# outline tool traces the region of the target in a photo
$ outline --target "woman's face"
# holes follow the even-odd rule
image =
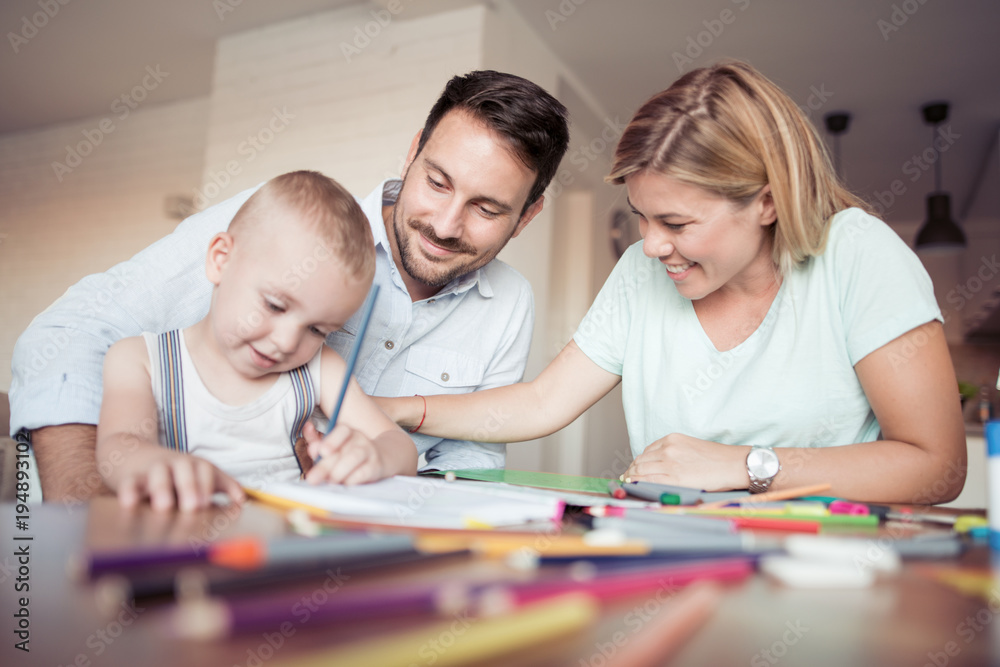
[[[739,208],[729,200],[655,172],[641,171],[626,177],[625,182],[631,207],[639,217],[644,253],[662,263],[682,296],[692,300],[701,299],[719,290],[755,290],[774,282],[775,270],[771,255],[771,236],[768,228],[776,219],[770,188],[766,187],[749,205]]]

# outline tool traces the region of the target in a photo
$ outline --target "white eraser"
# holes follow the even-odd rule
[[[818,560],[776,555],[761,557],[759,566],[761,571],[787,586],[797,588],[864,588],[872,585],[876,579],[873,569],[860,567],[844,562]]]

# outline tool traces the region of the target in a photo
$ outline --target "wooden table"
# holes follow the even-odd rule
[[[265,633],[212,642],[179,641],[169,633],[164,605],[107,608],[94,584],[76,582],[67,573],[68,559],[85,548],[96,549],[143,545],[188,544],[191,539],[208,540],[249,534],[270,537],[289,533],[282,512],[252,502],[241,508],[217,508],[196,514],[156,513],[146,507],[130,512],[120,509],[113,498],[101,498],[72,510],[56,503],[32,506],[26,532],[16,530],[14,504],[0,505],[0,586],[3,614],[0,665],[64,666],[117,665],[147,667],[185,665],[262,667],[338,642],[385,630],[381,628],[294,627],[290,636]],[[790,590],[758,574],[726,590],[722,607],[668,664],[683,665],[797,665],[904,666],[908,667],[1000,664],[1000,623],[993,621],[994,609],[1000,613],[1000,595],[993,608],[982,598],[964,596],[920,573],[917,561],[908,561],[899,576],[880,578],[873,587],[859,590]],[[604,667],[616,633],[633,633],[636,620],[659,604],[651,597],[628,599],[603,610],[600,622],[586,632],[491,664]],[[411,567],[393,577],[458,579],[471,567],[484,566],[473,559]],[[13,649],[20,596],[27,596],[30,622],[30,654]],[[15,549],[29,547],[28,593],[16,592],[18,566]],[[989,555],[985,547],[976,547],[951,565],[955,567],[988,567]],[[413,665],[432,664],[432,652],[414,656]],[[319,591],[320,582],[313,582],[302,594]],[[29,535],[32,541],[14,541]]]

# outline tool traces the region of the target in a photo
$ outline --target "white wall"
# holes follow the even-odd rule
[[[363,48],[356,47],[357,30],[373,23],[370,5],[358,5],[224,38],[218,44],[205,162],[204,186],[202,192],[210,204],[276,175],[296,169],[316,169],[336,179],[357,195],[366,195],[385,177],[398,176],[413,136],[421,129],[427,113],[450,77],[477,68],[481,63],[483,7],[476,7],[429,16],[408,17],[405,3],[401,12],[377,32]],[[218,190],[213,184],[228,180],[232,183]]]
[[[151,108],[140,105],[122,118],[122,108],[108,114],[35,131],[0,136],[0,390],[9,391],[10,361],[16,339],[33,318],[82,276],[103,271],[173,230],[177,222],[163,213],[164,199],[168,194],[189,193],[200,179],[209,103],[204,98]],[[67,159],[68,146],[80,155],[79,164],[67,171],[52,164],[77,165],[76,157]]]

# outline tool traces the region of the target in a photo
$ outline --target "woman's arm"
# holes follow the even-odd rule
[[[574,342],[570,342],[535,380],[467,394],[426,396],[426,415],[421,397],[393,398],[377,398],[379,405],[396,421],[408,429],[420,425],[419,432],[442,437],[489,442],[515,442],[529,440],[550,434],[568,425],[619,383],[621,377],[603,369],[587,357]]]
[[[881,428],[883,439],[873,442],[821,448],[775,448],[782,466],[771,487],[776,490],[820,483],[831,483],[830,494],[861,501],[933,504],[953,500],[962,490],[966,472],[966,444],[955,375],[941,323],[933,321],[917,327],[866,356],[854,367]],[[631,478],[716,489],[746,488],[748,482],[745,461],[749,448],[703,441],[680,434],[672,434],[650,445],[633,463],[626,474]]]

